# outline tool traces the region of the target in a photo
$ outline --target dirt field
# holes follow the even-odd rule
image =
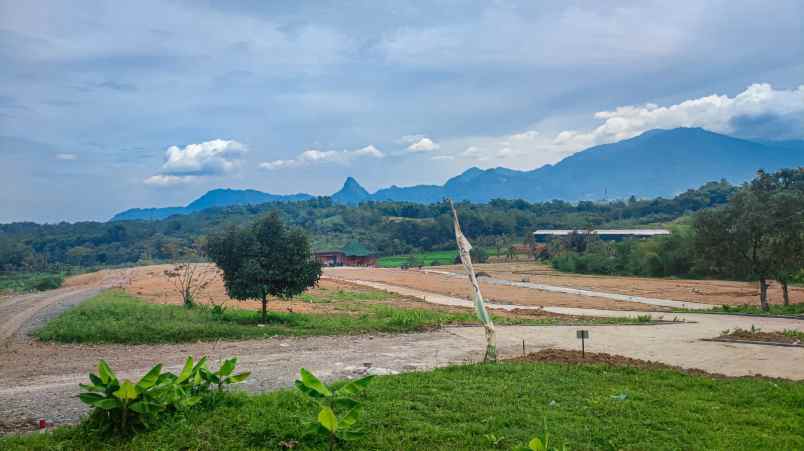
[[[554,306],[614,310],[631,310],[654,311],[668,310],[655,306],[568,294],[547,292],[524,288],[495,285],[483,282],[481,277],[480,284],[484,298],[491,303],[536,306]],[[378,282],[468,299],[471,295],[471,288],[466,279],[412,270],[365,268],[338,268],[324,271],[327,277]]]
[[[128,282],[122,287],[130,294],[154,303],[179,305],[183,302],[164,272],[174,265],[156,265],[134,268],[128,271]],[[204,265],[208,284],[197,297],[196,302],[203,304],[223,304],[228,308],[236,308],[258,310],[262,308],[260,302],[254,300],[246,301],[233,300],[227,296],[222,278],[210,265]],[[293,312],[306,313],[360,313],[361,309],[353,309],[354,305],[347,302],[317,303],[308,302],[301,298],[290,301],[273,298],[268,302],[268,309],[274,311],[288,311],[292,308]],[[359,300],[362,305],[381,303],[399,308],[424,309],[452,312],[472,312],[472,308],[453,307],[437,305],[425,302],[419,298],[392,293],[388,293],[386,298],[375,300]],[[317,298],[327,298],[339,291],[363,293],[377,290],[345,281],[323,277],[318,286],[307,291],[305,295]],[[536,319],[541,318],[561,318],[570,322],[579,317],[540,311],[524,310],[515,312],[503,311],[495,311],[494,315],[510,317]]]
[[[724,305],[758,304],[758,287],[756,283],[713,280],[691,280],[608,276],[582,275],[557,272],[546,265],[533,262],[514,262],[512,263],[496,263],[476,265],[476,271],[483,271],[494,277],[518,282],[522,281],[623,294],[635,296],[652,297],[717,305]],[[770,302],[774,304],[782,304],[782,294],[780,285],[772,281],[769,291]],[[804,287],[789,287],[791,302],[796,303],[804,302]],[[439,266],[432,269],[463,274],[463,268],[459,266]]]

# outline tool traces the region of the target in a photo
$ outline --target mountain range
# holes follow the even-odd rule
[[[546,165],[530,171],[520,171],[500,167],[484,170],[474,167],[440,185],[393,186],[370,193],[350,176],[340,190],[330,196],[335,203],[356,204],[366,201],[406,201],[420,203],[434,203],[446,197],[483,203],[498,198],[544,201],[559,199],[567,201],[620,199],[635,196],[639,198],[671,196],[709,181],[724,179],[732,183],[741,183],[752,178],[759,168],[769,171],[804,165],[804,140],[782,141],[756,141],[741,139],[696,128],[678,128],[669,130],[651,130],[633,138],[610,144],[595,146],[576,153],[553,165]],[[213,207],[306,200],[315,197],[309,194],[275,195],[253,190],[215,189],[184,207],[132,209],[117,214],[111,220],[160,219],[177,214],[186,214]]]

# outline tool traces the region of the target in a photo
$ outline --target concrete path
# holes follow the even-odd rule
[[[623,294],[602,292],[589,290],[526,282],[517,282],[504,279],[489,277],[483,277],[479,279],[485,283],[497,285],[534,289],[544,291],[578,295],[582,296],[603,298],[608,299],[627,302],[632,302],[665,307],[704,310],[712,309],[717,306],[708,304],[646,297],[625,295]],[[443,275],[449,277],[456,277],[463,278],[467,277],[466,275],[445,271],[422,269],[421,272]]]

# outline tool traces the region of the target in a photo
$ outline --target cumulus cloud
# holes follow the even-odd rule
[[[442,142],[442,153],[483,166],[503,165],[518,169],[528,169],[554,163],[571,154],[595,145],[609,143],[631,138],[651,129],[670,129],[680,127],[700,127],[719,133],[756,138],[779,139],[804,138],[804,85],[789,90],[775,89],[770,84],[753,84],[734,96],[720,95],[711,95],[662,106],[653,104],[621,106],[610,111],[603,111],[592,114],[599,124],[591,129],[566,130],[558,132],[547,132],[530,129],[520,132],[497,136],[478,136],[450,139]]]
[[[165,153],[165,161],[158,174],[145,179],[146,184],[156,186],[170,186],[193,181],[198,177],[229,174],[239,167],[243,155],[248,149],[242,144],[233,140],[226,140],[216,139],[196,144],[190,144],[182,148],[174,145],[168,148]]]
[[[172,146],[166,150],[165,161],[160,172],[166,175],[194,175],[198,176],[209,175],[219,175],[231,172],[238,167],[242,156],[247,150],[243,144],[233,140],[226,140],[217,139],[196,144],[190,144],[182,148]]]
[[[78,156],[76,154],[70,153],[60,153],[56,155],[56,159],[68,161],[77,160]]]
[[[145,179],[145,184],[153,186],[164,187],[177,185],[186,183],[194,181],[196,178],[196,176],[186,176],[164,175],[155,175]]]
[[[441,147],[439,144],[426,137],[422,137],[411,144],[406,148],[410,151],[415,152],[427,152],[437,150]]]
[[[594,117],[604,121],[601,125],[589,131],[568,130],[560,132],[554,139],[553,144],[574,149],[580,149],[594,145],[613,142],[633,137],[647,130],[659,128],[666,129],[680,127],[702,127],[712,131],[729,134],[738,132],[741,124],[760,122],[769,117],[783,117],[789,120],[804,111],[804,84],[793,90],[776,90],[769,84],[753,84],[742,92],[733,97],[722,95],[713,95],[688,100],[668,106],[660,106],[650,103],[640,106],[622,106],[614,110],[595,113]],[[797,128],[800,134],[804,124],[799,123]],[[761,136],[767,138],[775,138],[779,136]]]
[[[293,159],[287,160],[277,160],[261,163],[260,167],[267,170],[276,170],[290,168],[294,168],[323,163],[334,163],[346,165],[359,158],[384,158],[385,154],[373,145],[369,145],[365,147],[353,150],[341,150],[343,151],[331,150],[325,151],[314,149],[310,149],[303,152]]]

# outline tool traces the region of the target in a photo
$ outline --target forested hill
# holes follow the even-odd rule
[[[336,204],[329,198],[317,198],[304,201],[215,208],[155,221],[86,222],[45,225],[30,223],[0,224],[0,271],[53,269],[64,265],[77,266],[116,265],[191,258],[203,244],[207,235],[221,230],[230,225],[243,225],[270,211],[278,211],[287,223],[303,229],[310,235],[316,248],[335,247],[355,239],[382,254],[404,254],[416,250],[450,248],[455,245],[450,216],[446,203],[426,204],[370,201],[357,205]],[[496,200],[483,204],[463,202],[458,205],[464,232],[478,244],[490,244],[496,237],[505,236],[511,241],[521,242],[528,233],[537,228],[576,228],[639,225],[670,221],[686,213],[725,203],[736,188],[726,182],[713,182],[670,199],[636,200],[596,203],[585,201],[574,204],[562,201],[531,203],[521,200]]]
[[[342,189],[330,196],[335,203],[352,204],[368,201],[400,201],[422,203],[439,203],[446,197],[474,202],[487,202],[493,199],[521,199],[531,202],[542,202],[557,198],[568,201],[639,198],[671,196],[711,180],[725,179],[731,183],[739,184],[752,178],[759,168],[771,172],[781,168],[804,165],[804,141],[749,141],[711,132],[698,128],[679,128],[670,130],[651,130],[631,139],[590,148],[572,155],[557,163],[529,171],[520,171],[503,168],[486,169],[471,168],[442,185],[394,186],[369,193],[352,176],[347,179]],[[113,220],[138,219],[163,219],[175,214],[186,214],[213,207],[305,200],[312,198],[309,194],[275,195],[252,190],[213,190],[185,207],[128,210],[116,215]]]

